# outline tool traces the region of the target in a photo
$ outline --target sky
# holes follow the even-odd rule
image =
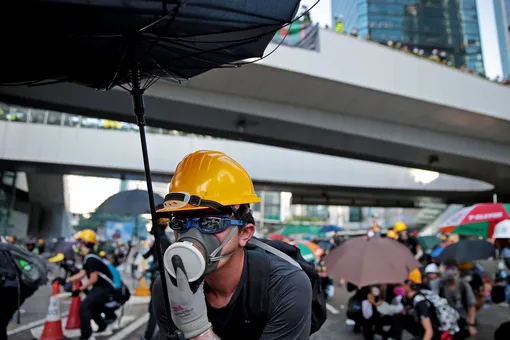
[[[497,37],[494,11],[493,0],[477,0],[478,11],[482,43],[483,55],[486,73],[491,79],[502,74],[502,70]],[[312,20],[321,24],[320,26],[331,25],[331,0],[320,0],[311,11]],[[314,0],[302,0],[301,3],[306,4],[309,8],[318,1]]]

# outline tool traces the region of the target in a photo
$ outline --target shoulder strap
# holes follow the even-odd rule
[[[249,243],[264,250],[277,256],[285,260],[295,266],[301,269],[301,267],[298,262],[293,259],[289,256],[281,251],[269,245],[254,238],[252,238],[247,242]]]
[[[268,306],[268,298],[270,262],[266,253],[255,249],[255,250],[247,250],[247,271],[248,277],[246,283],[245,289],[243,289],[243,300],[245,320],[251,323],[256,322],[267,322]]]
[[[102,262],[110,272],[111,275],[114,276],[109,267],[107,263],[102,258],[97,255],[93,254],[87,254],[84,259],[84,263],[86,262],[88,258],[94,258]],[[98,276],[99,276],[109,283],[112,287],[112,288],[116,289],[116,286],[112,279],[111,279],[106,275],[105,274],[98,271]]]

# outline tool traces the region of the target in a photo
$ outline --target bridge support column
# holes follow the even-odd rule
[[[51,174],[43,174],[27,173],[27,179],[31,206],[28,232],[28,236],[37,237],[50,237],[69,236],[72,232],[71,215],[68,209],[68,202],[65,183],[63,175]]]

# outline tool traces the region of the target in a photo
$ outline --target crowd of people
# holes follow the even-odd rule
[[[330,27],[329,25],[325,25],[325,28],[333,30],[339,33],[349,35],[353,37],[381,44],[393,49],[399,50],[406,53],[409,53],[415,56],[427,59],[431,61],[439,63],[448,67],[457,68],[452,59],[446,51],[441,51],[438,49],[433,49],[428,52],[423,48],[419,46],[411,46],[407,43],[390,40],[385,41],[375,40],[369,36],[360,36],[357,28],[353,28],[349,33],[344,30],[344,24],[341,17],[334,23],[334,27]],[[483,73],[478,72],[462,64],[458,69],[464,72],[504,85],[510,85],[510,79],[506,78],[502,78],[498,76],[492,79],[488,77]],[[299,20],[309,24],[314,24],[307,6],[303,5],[299,16]]]
[[[470,262],[458,263],[455,258],[437,259],[430,256],[430,252],[424,252],[416,238],[408,233],[407,227],[399,221],[385,236],[393,239],[406,246],[423,265],[421,268],[413,270],[405,281],[399,284],[378,284],[362,287],[347,283],[347,290],[353,293],[348,303],[347,317],[355,323],[354,332],[362,333],[365,340],[373,340],[376,333],[386,339],[401,339],[404,330],[420,339],[448,339],[453,340],[464,339],[477,335],[477,312],[488,302],[489,296],[494,303],[506,301],[507,274],[504,262],[500,262],[496,276],[492,278],[487,278],[487,273],[481,265]],[[502,324],[495,334],[494,339],[506,339],[510,322]],[[435,248],[443,248],[453,242],[451,237],[444,235],[442,241]]]

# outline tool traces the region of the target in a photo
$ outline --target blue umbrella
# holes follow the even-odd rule
[[[436,258],[440,256],[443,251],[445,247],[440,246],[436,248],[431,252],[430,256],[434,258]]]
[[[332,225],[330,225],[323,227],[320,231],[320,233],[336,232],[343,231],[344,229],[340,227]]]

